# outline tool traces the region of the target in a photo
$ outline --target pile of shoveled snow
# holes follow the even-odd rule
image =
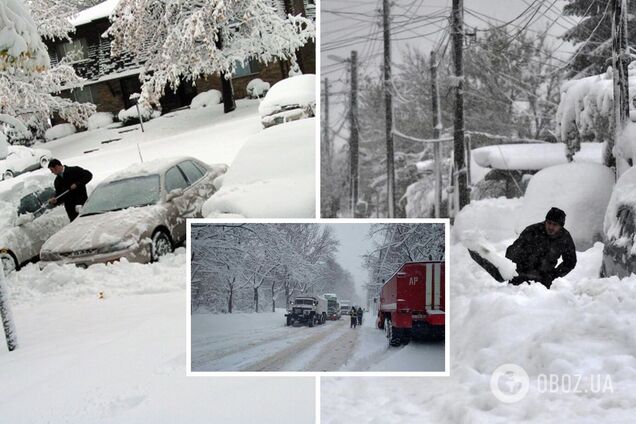
[[[636,412],[636,276],[619,281],[616,277],[601,279],[597,277],[600,268],[603,245],[597,242],[591,249],[578,253],[577,267],[565,277],[555,280],[550,291],[540,284],[513,286],[496,282],[470,258],[464,245],[456,244],[451,247],[450,322],[451,376],[447,378],[365,379],[351,388],[351,380],[322,378],[322,423],[354,422],[371,424],[380,415],[383,422],[490,423],[596,423],[600,422],[631,423]],[[529,392],[520,402],[507,404],[497,399],[491,390],[491,378],[495,370],[506,363],[520,365],[529,375]],[[512,231],[492,244],[501,256],[516,236]],[[498,217],[505,221],[501,208],[492,210],[492,222]],[[549,389],[546,382],[550,379],[557,382]]]
[[[29,264],[19,272],[13,273],[7,277],[8,292],[12,303],[22,303],[37,300],[44,300],[52,296],[59,298],[91,297],[96,298],[101,291],[106,296],[117,296],[135,294],[168,292],[183,289],[185,278],[185,248],[178,248],[175,253],[164,256],[158,262],[150,264],[131,263],[124,260],[110,264],[96,264],[84,269],[71,265],[48,264],[42,271],[38,264]]]

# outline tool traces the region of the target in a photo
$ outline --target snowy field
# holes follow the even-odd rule
[[[143,124],[145,132],[141,133],[140,124],[120,128],[118,123],[104,128],[76,133],[44,144],[35,144],[35,148],[41,147],[52,151],[53,157],[60,159],[65,164],[84,167],[95,175],[89,185],[89,191],[107,176],[132,164],[140,162],[139,150],[145,161],[167,157],[184,156],[192,156],[210,164],[221,163],[230,164],[248,137],[262,129],[258,112],[259,100],[239,99],[237,103],[237,109],[231,113],[223,114],[223,104],[212,105],[199,109],[186,109],[173,111]],[[0,192],[5,190],[30,173],[19,176],[11,180],[0,182]],[[34,173],[49,173],[49,169],[41,169]]]
[[[185,250],[181,248],[156,263],[143,265],[124,262],[81,269],[73,266],[50,266],[43,270],[32,264],[8,277],[7,284],[17,330],[19,349],[9,353],[3,341],[0,346],[0,422],[5,423],[208,423],[213,422],[254,423],[314,423],[314,380],[310,378],[186,378],[185,295]],[[245,408],[245,399],[249,399],[250,408]]]
[[[322,422],[328,424],[352,421],[360,423],[570,423],[634,423],[636,409],[636,276],[620,280],[615,277],[598,279],[603,246],[599,242],[587,250],[577,252],[578,264],[568,276],[556,280],[549,291],[539,284],[515,286],[503,285],[495,281],[472,260],[457,238],[465,228],[480,227],[501,255],[515,238],[515,221],[522,205],[521,200],[492,199],[473,203],[466,217],[454,227],[451,251],[451,378],[365,378],[361,381],[339,378],[322,378]],[[495,370],[503,364],[520,365],[529,376],[528,394],[516,403],[503,403],[491,392],[491,378]]]
[[[397,348],[389,347],[383,331],[374,328],[375,316],[364,314],[362,327],[350,329],[350,317],[344,316],[338,321],[327,321],[324,325],[312,327],[286,327],[285,322],[285,309],[277,309],[276,313],[193,314],[192,319],[192,371],[427,371],[444,372],[444,344],[413,341],[408,345]]]

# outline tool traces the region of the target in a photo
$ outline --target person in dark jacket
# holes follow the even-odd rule
[[[357,311],[355,307],[352,307],[350,311],[350,319],[351,317],[350,324],[350,328],[356,328],[357,322]]]
[[[357,311],[357,324],[361,326],[362,322],[363,311],[361,307],[359,307]]]
[[[76,210],[76,206],[85,204],[87,197],[86,185],[92,180],[92,173],[80,167],[65,166],[57,159],[50,159],[48,166],[49,170],[55,175],[54,185],[56,196],[48,201],[53,205],[63,203],[70,221],[72,221],[79,215]]]
[[[554,279],[567,275],[575,266],[577,262],[575,246],[570,233],[564,228],[566,215],[561,209],[554,207],[548,211],[545,221],[531,225],[524,229],[518,239],[506,250],[506,257],[517,264],[517,270],[518,276],[513,278],[510,283],[516,285],[532,280],[539,282],[549,289]],[[562,257],[562,263],[557,266],[558,259]]]
[[[575,266],[577,261],[575,246],[570,233],[564,228],[566,215],[561,209],[553,207],[548,212],[544,221],[526,227],[515,242],[506,250],[506,257],[516,264],[516,270],[518,275],[508,282],[517,285],[531,281],[539,282],[549,289],[554,279],[567,275]],[[475,252],[469,250],[470,256],[497,280],[501,282],[505,281],[495,266]],[[562,263],[557,266],[559,258],[562,258]]]

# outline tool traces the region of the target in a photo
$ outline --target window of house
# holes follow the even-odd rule
[[[234,78],[251,75],[260,72],[261,68],[260,63],[255,60],[250,60],[244,63],[237,62],[235,67],[235,71],[233,75]]]
[[[68,59],[71,63],[83,60],[88,58],[88,46],[87,42],[85,38],[81,38],[79,39],[73,40],[62,43],[57,46],[57,50],[58,56],[60,60],[68,56]]]
[[[77,102],[84,103],[95,103],[93,99],[92,91],[91,90],[91,86],[85,86],[82,88],[71,89],[71,95],[73,99]]]

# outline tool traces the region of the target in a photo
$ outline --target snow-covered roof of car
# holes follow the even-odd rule
[[[259,106],[259,115],[262,117],[270,114],[280,107],[286,105],[297,105],[306,106],[315,103],[315,87],[316,79],[314,74],[306,74],[291,77],[281,80],[272,86]]]
[[[113,13],[119,2],[119,0],[107,0],[87,9],[81,11],[76,15],[70,19],[71,24],[76,27],[89,23],[96,20],[109,17]]]
[[[551,166],[568,163],[565,153],[567,147],[561,143],[527,143],[523,144],[505,144],[481,147],[472,150],[472,157],[477,164],[483,167],[506,170],[539,170]],[[574,157],[574,162],[581,162],[602,163],[602,155],[603,143],[581,143],[581,149]]]
[[[169,168],[185,160],[197,160],[195,158],[184,156],[178,157],[162,158],[140,163],[134,164],[107,177],[103,182],[107,182],[144,175],[160,174]]]

